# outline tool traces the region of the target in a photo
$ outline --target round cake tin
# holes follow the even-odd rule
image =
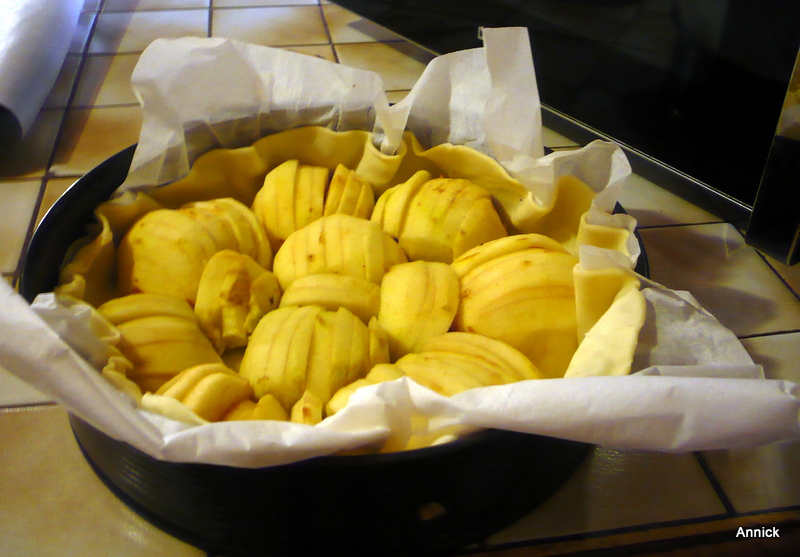
[[[153,458],[125,442],[114,439],[72,414],[69,422],[83,453],[98,475],[122,501],[161,529],[216,556],[241,557],[346,555],[419,556],[449,553],[481,540],[524,516],[553,494],[570,477],[592,448],[587,444],[537,435],[495,430],[480,431],[447,444],[400,453],[319,457],[288,465],[251,469],[216,465],[168,462]],[[32,237],[20,277],[19,292],[30,302],[40,293],[52,291],[57,283],[59,270],[73,243],[85,235],[97,205],[108,199],[125,179],[136,147],[132,145],[99,165],[69,188],[47,213]],[[647,276],[647,261],[643,252],[636,271]]]

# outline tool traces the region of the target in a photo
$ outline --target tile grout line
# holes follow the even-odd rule
[[[725,492],[721,484],[706,461],[701,452],[698,451],[693,453],[697,463],[698,463],[727,514],[731,515],[731,517],[738,516],[738,513]]]
[[[28,179],[18,180],[0,180],[0,184],[6,181],[10,183],[30,182],[34,183],[38,182],[37,186],[38,190],[33,206],[25,234],[16,263],[13,267],[13,271],[9,272],[3,272],[3,279],[9,278],[11,286],[16,289],[21,273],[22,261],[24,260],[29,242],[35,228],[36,220],[36,216],[38,215],[46,187],[47,181],[47,176],[46,172],[40,177],[33,177]]]
[[[34,410],[39,410],[43,408],[59,407],[60,403],[53,401],[47,401],[45,402],[36,402],[16,403],[5,405],[0,405],[0,415],[3,414],[15,412],[22,412]]]
[[[103,109],[120,108],[131,108],[141,106],[137,103],[119,103],[115,104],[84,105],[80,104],[72,105],[69,109],[74,111],[81,110]],[[54,177],[61,177],[54,173]]]
[[[529,548],[553,544],[586,540],[597,540],[613,536],[625,535],[645,532],[656,529],[698,525],[703,525],[711,522],[745,516],[740,514],[733,516],[726,514],[698,516],[674,520],[658,521],[601,530],[595,530],[551,537],[537,538],[491,545],[484,550],[498,551]],[[772,510],[754,513],[755,517]],[[571,553],[564,555],[583,555],[583,553]]]
[[[317,0],[317,6],[322,22],[326,37],[328,41],[328,45],[332,51],[335,63],[339,64],[341,63],[338,52],[334,43],[328,22],[325,13],[324,9],[322,4]]]
[[[719,221],[710,221],[690,223],[681,223],[657,225],[641,226],[636,227],[636,231],[645,231],[676,228],[682,228],[694,226],[706,226],[722,224],[729,224],[733,226],[736,231],[742,238],[744,245],[750,247],[767,266],[770,270],[781,282],[798,301],[800,301],[800,294],[768,260],[763,253],[746,242],[744,234],[731,222],[721,220]]]
[[[797,299],[800,301],[800,292],[796,291],[793,287],[776,268],[775,268],[761,251],[755,250],[758,255],[764,262],[773,272]]]
[[[132,9],[108,10],[102,11],[103,14],[117,14],[150,13],[173,12],[178,11],[176,12],[198,11],[207,10],[210,8],[188,7],[171,7],[167,8]],[[229,9],[227,8],[216,8],[219,9]],[[99,11],[95,13],[100,13]]]
[[[756,333],[745,335],[737,336],[737,339],[742,340],[761,338],[773,336],[777,336],[786,335],[796,334],[800,333],[800,329],[789,329],[785,330],[775,331],[770,332],[760,333]]]
[[[207,7],[208,12],[207,31],[207,37],[209,38],[213,37],[213,12],[215,8],[214,5],[214,0],[209,0],[208,9]]]
[[[637,225],[636,230],[653,230],[677,228],[683,228],[695,226],[706,226],[724,224],[731,224],[722,220],[701,221],[686,223],[661,224],[647,225]]]
[[[771,265],[763,253],[747,243],[747,238],[742,230],[740,230],[738,226],[734,225],[734,228],[741,238],[745,245],[750,246],[756,254],[765,263],[767,267],[789,291],[796,298],[799,303],[800,301],[800,292],[796,292],[795,290],[777,269]]]

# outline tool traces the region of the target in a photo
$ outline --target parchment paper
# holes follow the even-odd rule
[[[92,321],[92,312],[65,311],[54,294],[41,295],[31,308],[4,283],[0,284],[0,364],[44,392],[63,402],[71,411],[113,437],[125,440],[156,458],[254,467],[286,463],[382,441],[409,428],[413,416],[425,416],[433,432],[459,424],[466,429],[494,427],[555,436],[617,448],[676,451],[747,447],[799,437],[797,384],[766,379],[736,338],[685,292],[675,292],[643,279],[648,312],[631,376],[538,380],[468,391],[446,399],[404,378],[358,390],[344,410],[314,426],[262,421],[190,425],[139,409],[133,399],[111,387],[86,360],[99,357],[89,342],[65,344],[55,331],[94,331],[94,335],[113,334]],[[378,76],[285,52],[220,39],[156,41],[143,55],[133,81],[146,113],[141,139],[126,187],[144,187],[181,177],[197,154],[215,146],[234,147],[249,144],[263,134],[302,124],[328,125],[338,129],[374,129],[376,143],[391,154],[402,129],[408,126],[429,146],[444,141],[467,144],[496,157],[544,204],[551,195],[555,177],[573,172],[599,191],[594,208],[596,219],[606,220],[630,167],[618,146],[600,141],[570,153],[559,153],[542,158],[541,119],[526,29],[486,29],[483,36],[487,47],[441,56],[431,63],[405,102],[389,107]],[[615,266],[632,273],[638,251],[631,245],[631,256],[585,245],[580,252],[581,265],[593,268]],[[618,219],[621,227],[636,225],[629,216]]]

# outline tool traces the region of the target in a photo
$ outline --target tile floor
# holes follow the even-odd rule
[[[19,263],[33,229],[48,207],[76,179],[102,161],[138,139],[141,113],[127,83],[141,51],[156,37],[223,36],[289,49],[381,73],[391,100],[399,100],[413,84],[433,54],[329,2],[313,0],[88,0],[62,71],[32,130],[0,169],[0,195],[4,216],[0,225],[0,266],[4,278],[13,284],[18,279]],[[523,520],[486,540],[487,549],[650,529],[655,525],[681,525],[760,513],[800,509],[800,443],[793,442],[744,451],[715,451],[699,454],[659,454],[596,449],[558,493]],[[0,554],[8,557],[82,555],[204,555],[198,550],[152,527],[114,498],[86,465],[70,433],[63,408],[5,371],[0,369],[0,471]],[[621,202],[638,221],[654,280],[672,288],[688,290],[738,336],[769,377],[800,381],[800,267],[786,267],[748,247],[736,227],[635,175],[625,188]],[[567,139],[546,131],[546,144],[554,148],[574,145]]]

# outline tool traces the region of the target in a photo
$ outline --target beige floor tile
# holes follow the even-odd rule
[[[108,12],[99,14],[96,29],[90,45],[89,51],[94,54],[107,53],[141,52],[156,38],[177,38],[185,36],[204,37],[208,36],[208,10],[171,10],[168,11],[118,12]]]
[[[229,9],[214,9],[212,17],[212,36],[235,39],[254,44],[265,46],[280,46],[325,44],[329,42],[318,6],[288,6],[286,7],[264,7]]]
[[[3,446],[0,450],[0,497],[0,547],[5,557],[51,557],[116,555],[130,557],[161,555],[173,557],[203,557],[205,553],[173,538],[146,522],[117,499],[96,476],[81,454],[69,428],[65,411],[58,406],[0,411],[0,435],[3,439]]]
[[[301,5],[318,5],[318,0],[214,0],[214,7],[217,8],[242,7],[257,7],[278,6]]]
[[[670,192],[654,184],[650,181],[640,176],[634,174],[629,177],[620,195],[619,201],[629,214],[636,218],[638,226],[660,226],[676,224],[692,224],[697,223],[720,222],[719,218]]]
[[[364,43],[335,45],[340,62],[345,65],[378,73],[382,77],[384,90],[406,90],[412,88],[434,55],[423,49],[407,42],[393,42],[391,43]]]
[[[64,136],[51,169],[60,176],[75,176],[84,174],[106,159],[138,141],[142,120],[141,110],[139,106],[133,107],[116,107],[70,110],[66,118]]]
[[[744,513],[800,505],[800,476],[796,472],[800,467],[800,442],[790,442],[773,444],[753,449],[730,451],[714,451],[703,453],[707,463],[728,497],[736,511]]]
[[[328,5],[323,7],[323,11],[333,43],[345,43],[379,41],[390,41],[403,40],[401,36],[346,9],[336,5]]]
[[[490,545],[628,527],[656,522],[666,522],[722,514],[724,509],[696,460],[691,454],[669,454],[638,452],[621,452],[597,448],[562,488],[525,518],[488,539]]]
[[[24,178],[42,176],[45,172],[55,144],[64,115],[64,111],[59,109],[45,109],[39,113],[30,129],[21,142],[0,153],[0,179]]]
[[[741,341],[756,363],[762,365],[767,378],[789,381],[800,383],[800,340],[800,332],[749,338]]]
[[[52,399],[26,383],[0,366],[0,407],[37,404],[52,402]]]
[[[3,273],[13,273],[17,267],[36,206],[41,187],[41,180],[27,180],[25,181],[0,182],[0,201],[2,205],[3,217],[0,221],[0,267]]]
[[[800,263],[796,264],[792,266],[788,266],[781,262],[769,256],[765,256],[768,262],[798,296],[800,296]]]
[[[66,178],[60,179],[56,178],[47,180],[42,198],[36,219],[37,224],[63,193],[75,182],[75,178]]]
[[[154,10],[166,10],[192,8],[209,8],[209,0],[106,0],[103,10],[104,12],[123,11]]]
[[[800,467],[800,440],[793,442],[773,444],[748,450],[724,451],[713,451],[704,453],[707,462],[736,510],[740,512],[750,512],[772,508],[800,505],[800,476],[796,472]],[[762,365],[768,378],[785,380],[800,383],[800,367],[797,363],[800,359],[800,333],[794,333],[745,339],[743,343],[755,362]]]
[[[43,104],[43,108],[65,108],[69,101],[77,74],[81,59],[80,55],[74,54],[68,54],[52,88],[47,98]]]
[[[72,106],[77,107],[85,107],[130,104],[137,104],[138,102],[131,87],[131,76],[141,54],[135,53],[133,54],[101,55],[93,55],[86,58],[85,64]]]
[[[739,336],[794,330],[800,328],[800,302],[754,250],[745,244],[741,235],[730,223],[646,229],[640,231],[649,262],[652,279],[669,288],[688,291],[725,326]]]
[[[297,46],[283,47],[283,49],[327,60],[332,62],[336,62],[335,56],[331,45],[309,45],[307,46]]]

